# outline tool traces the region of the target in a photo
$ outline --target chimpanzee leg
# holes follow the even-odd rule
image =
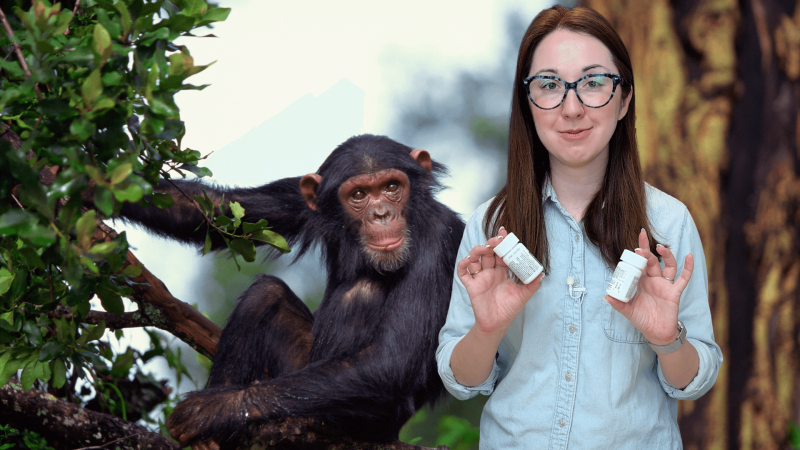
[[[241,295],[222,332],[207,385],[209,387],[224,385],[248,385],[257,380],[264,380],[297,370],[307,365],[311,346],[311,332],[313,317],[309,309],[292,291],[286,284],[277,277],[260,274],[251,286]]]

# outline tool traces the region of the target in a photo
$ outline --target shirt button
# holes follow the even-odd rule
[[[575,241],[578,242],[580,238],[579,235],[575,235]]]
[[[571,381],[572,377],[570,373],[567,373],[565,376],[566,381]]]
[[[560,427],[564,427],[566,423],[565,422],[562,418],[560,421],[559,419],[559,425]]]
[[[570,333],[574,333],[576,331],[576,327],[574,325],[570,325],[569,327],[569,331]]]

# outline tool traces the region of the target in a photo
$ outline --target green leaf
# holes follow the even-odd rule
[[[142,267],[139,265],[129,265],[124,268],[120,274],[121,275],[131,277],[137,277],[141,275],[142,271]]]
[[[70,134],[74,135],[78,138],[79,142],[83,142],[87,140],[93,136],[96,130],[96,125],[85,118],[77,118],[71,122],[70,127]]]
[[[251,241],[244,239],[235,239],[230,242],[230,248],[240,254],[245,261],[249,262],[253,262],[255,259],[255,249],[254,245]]]
[[[27,76],[17,61],[11,60],[0,59],[0,68],[6,71],[10,78],[14,78],[21,79]]]
[[[189,164],[183,164],[178,168],[180,169],[189,171],[193,173],[199,177],[203,177],[212,176],[212,172],[207,168]]]
[[[95,46],[93,50],[96,52],[100,59],[99,63],[105,62],[112,54],[111,38],[109,32],[99,23],[97,23],[94,28],[93,33],[93,37]]]
[[[287,242],[281,235],[270,230],[261,229],[255,232],[249,237],[252,239],[257,240],[268,244],[272,246],[283,253],[290,253],[290,248]]]
[[[18,209],[14,209],[0,216],[0,235],[6,235],[15,234],[22,230],[30,228],[38,223],[36,216],[26,211]]]
[[[52,381],[52,385],[57,389],[63,387],[66,381],[66,366],[65,362],[61,359],[57,359],[51,362],[52,366],[53,364],[52,370],[53,374]]]
[[[77,342],[81,345],[85,345],[87,343],[98,339],[102,337],[104,333],[106,328],[105,321],[101,321],[98,325],[88,327],[88,330],[83,332]]]
[[[5,294],[10,288],[12,282],[15,276],[4,267],[0,269],[0,295]]]
[[[203,22],[212,22],[225,21],[230,13],[231,8],[221,8],[217,7],[215,8],[210,8],[203,17]]]
[[[123,79],[122,75],[118,72],[108,72],[102,75],[102,81],[103,85],[111,87],[119,85]]]
[[[9,361],[11,357],[11,351],[7,350],[2,354],[0,354],[0,375],[4,372],[6,365]]]
[[[61,342],[55,341],[50,341],[43,346],[39,356],[39,361],[49,361],[63,354],[65,350],[65,346]]]
[[[42,341],[42,335],[41,331],[38,326],[33,320],[29,320],[24,323],[23,327],[23,331],[34,346],[41,345]]]
[[[95,69],[84,81],[81,86],[82,97],[86,106],[89,107],[93,106],[103,91],[103,87],[101,79],[100,69]],[[95,29],[102,26],[98,24]],[[78,134],[77,132],[72,134]]]
[[[237,202],[234,201],[229,204],[230,207],[235,219],[234,224],[234,228],[238,228],[241,223],[241,220],[245,213],[245,209]]]
[[[156,114],[164,116],[170,117],[174,116],[178,114],[178,110],[170,106],[166,103],[160,100],[161,99],[154,98],[150,103],[151,110]]]
[[[172,197],[168,194],[160,193],[153,193],[150,198],[152,202],[156,207],[161,208],[168,208],[174,205],[174,201]]]
[[[234,223],[234,220],[226,216],[218,216],[214,218],[216,224],[220,227],[226,227],[231,224]]]
[[[202,254],[204,255],[208,254],[211,250],[212,246],[212,241],[209,233],[206,234],[205,242]]]
[[[120,24],[122,27],[124,36],[127,36],[130,32],[132,24],[131,17],[127,7],[126,3],[122,1],[118,1],[114,3],[114,6],[120,14]]]
[[[123,163],[116,167],[109,175],[109,181],[112,186],[120,183],[125,180],[132,171],[132,163]]]
[[[93,210],[88,210],[76,223],[76,230],[79,247],[84,250],[88,250],[91,248],[91,244],[94,233],[97,226],[96,219],[96,212]]]
[[[110,98],[102,98],[94,105],[93,110],[96,111],[100,110],[105,109],[113,108],[116,104],[114,100]]]
[[[23,369],[20,381],[21,381],[23,392],[26,392],[31,389],[36,378],[35,367],[36,369],[36,363],[32,363],[34,364],[29,364]]]
[[[112,241],[104,242],[96,244],[88,251],[90,254],[105,255],[113,251],[117,246],[119,242]]]
[[[113,194],[111,191],[100,186],[97,186],[95,191],[94,202],[96,207],[104,214],[108,216],[112,215],[113,209]]]
[[[144,194],[142,189],[139,185],[135,184],[126,184],[117,187],[113,189],[114,196],[118,201],[125,202],[137,202],[142,199]]]
[[[122,300],[120,296],[114,293],[108,292],[102,294],[98,291],[98,296],[104,309],[108,312],[120,315],[124,313],[124,306]]]
[[[15,374],[23,366],[24,362],[20,354],[20,357],[13,359],[7,361],[0,371],[0,382],[3,386],[7,383],[11,376]],[[6,353],[10,355],[10,352]]]
[[[244,234],[249,234],[260,229],[266,228],[268,225],[268,221],[265,219],[261,219],[255,223],[245,222],[242,225]]]

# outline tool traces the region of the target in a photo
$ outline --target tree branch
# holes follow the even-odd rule
[[[100,448],[112,442],[121,449],[179,450],[179,446],[159,434],[150,431],[133,423],[114,416],[84,409],[79,405],[60,400],[47,393],[32,389],[24,393],[19,386],[12,381],[0,389],[0,423],[9,424],[16,429],[25,429],[37,432],[47,440],[48,444],[58,450],[71,450],[80,447]]]
[[[0,22],[2,22],[3,29],[12,41],[16,56],[19,61],[21,67],[27,76],[31,78],[32,74],[28,67],[27,62],[22,53],[20,45],[16,41],[14,34],[6,17],[1,8],[0,11]],[[42,100],[43,97],[37,83],[34,87],[38,99]]]

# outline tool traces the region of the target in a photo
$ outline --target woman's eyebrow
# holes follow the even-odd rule
[[[582,72],[587,72],[594,69],[599,68],[606,69],[604,70],[609,70],[608,68],[600,64],[590,64],[592,65],[585,66],[582,70]],[[543,73],[552,73],[558,75],[558,70],[554,68],[545,68],[536,72],[534,75],[537,75]]]
[[[607,70],[610,70],[604,66],[600,64],[593,64],[583,68],[582,72],[586,72],[593,69],[600,68]]]

